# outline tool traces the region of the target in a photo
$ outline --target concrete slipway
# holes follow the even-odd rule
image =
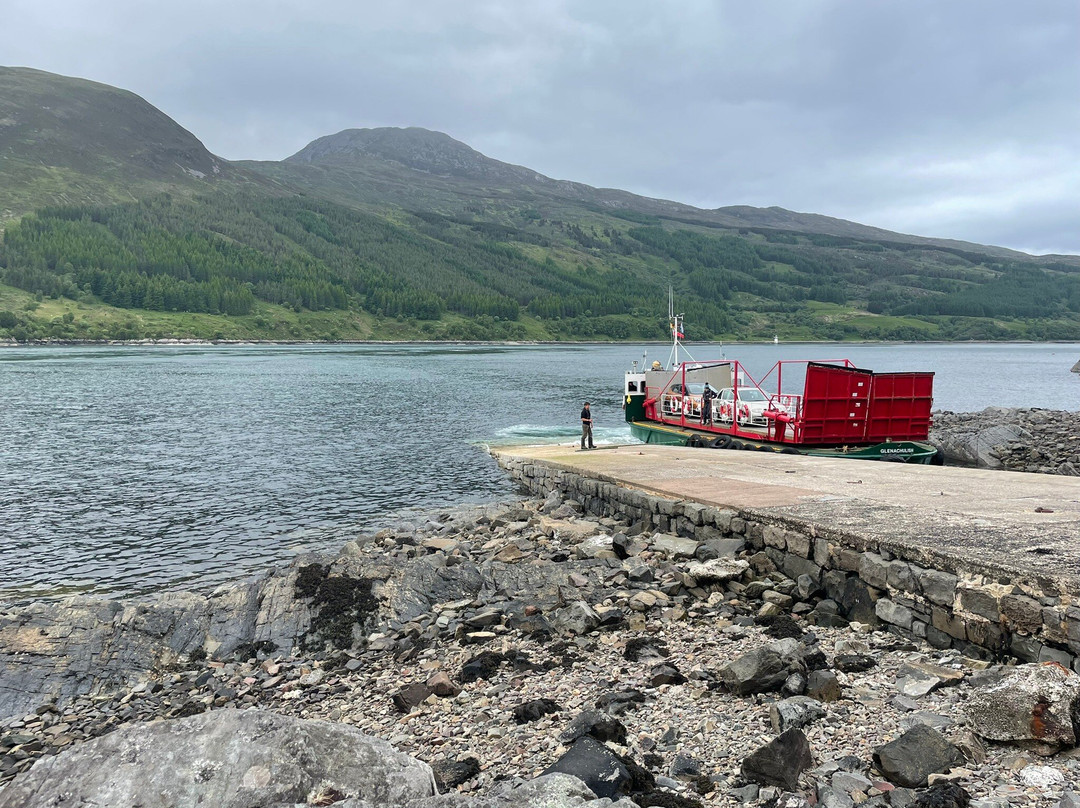
[[[813,534],[835,537],[856,551],[883,550],[901,557],[917,558],[958,575],[976,574],[1005,583],[1024,581],[1044,592],[1080,595],[1080,478],[974,469],[797,456],[769,453],[645,445],[628,445],[581,452],[572,446],[499,447],[491,451],[505,469],[533,463],[662,497],[734,509],[751,516],[807,529]]]

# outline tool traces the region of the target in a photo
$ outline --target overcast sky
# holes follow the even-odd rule
[[[831,215],[907,233],[954,238],[1037,252],[1080,252],[1080,5],[1072,0],[695,0],[665,2],[629,0],[346,1],[252,0],[2,0],[3,33],[0,62],[83,77],[133,90],[192,131],[215,153],[228,159],[283,159],[317,137],[353,127],[420,126],[443,131],[492,157],[557,177],[710,207],[747,203]]]

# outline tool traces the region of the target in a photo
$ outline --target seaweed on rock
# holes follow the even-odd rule
[[[372,595],[373,579],[329,575],[330,568],[315,563],[301,568],[297,576],[295,588],[298,597],[312,599],[313,616],[310,629],[303,641],[309,649],[328,644],[331,648],[345,650],[354,645],[353,628],[363,624],[378,608],[378,600]]]

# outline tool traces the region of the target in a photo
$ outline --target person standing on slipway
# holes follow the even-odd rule
[[[581,449],[595,449],[592,434],[592,417],[590,409],[590,404],[586,401],[581,412],[582,431],[581,444]],[[588,445],[586,448],[586,441]]]

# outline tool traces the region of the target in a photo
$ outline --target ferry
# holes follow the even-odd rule
[[[877,372],[857,367],[848,360],[781,360],[757,381],[740,362],[723,358],[711,361],[682,360],[683,322],[668,304],[673,344],[668,363],[637,361],[624,377],[624,410],[632,435],[645,443],[772,452],[941,465],[944,454],[927,440],[931,423],[933,372]]]

